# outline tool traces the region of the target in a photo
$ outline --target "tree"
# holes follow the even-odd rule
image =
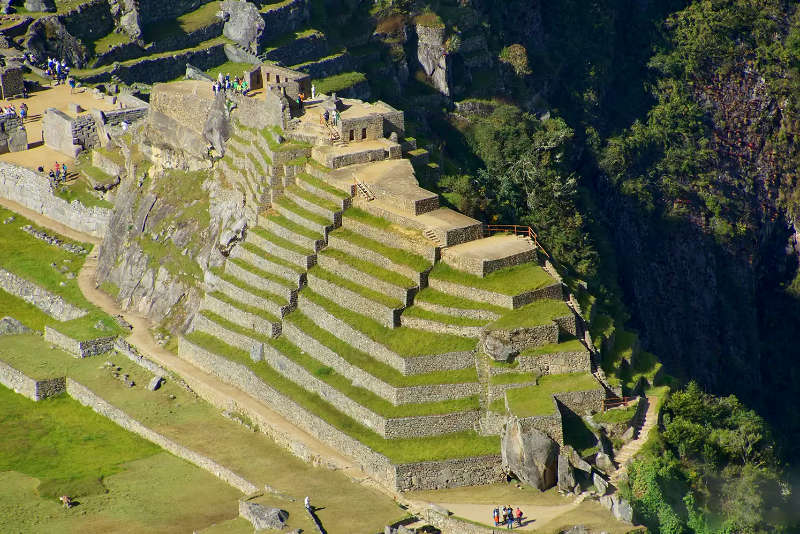
[[[499,60],[503,63],[510,65],[516,74],[516,75],[521,77],[532,74],[532,71],[529,65],[527,50],[522,44],[513,44],[512,45],[504,47],[499,54]]]

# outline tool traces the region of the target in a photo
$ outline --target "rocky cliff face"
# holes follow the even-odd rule
[[[449,55],[445,47],[445,36],[446,32],[444,27],[431,27],[418,24],[416,30],[418,39],[417,46],[417,59],[434,86],[439,92],[446,96],[450,96],[451,92],[450,85]]]

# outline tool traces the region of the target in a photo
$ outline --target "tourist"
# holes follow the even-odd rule
[[[341,118],[340,114],[338,110],[335,111],[335,116],[334,125],[337,126],[340,124]]]
[[[76,81],[74,78],[70,77],[68,80],[68,82],[70,89],[70,94],[73,94],[76,87]]]
[[[500,512],[499,507],[495,507],[493,511],[493,518],[495,526],[499,526],[500,524]]]
[[[513,528],[514,516],[514,512],[513,508],[509,505],[507,507],[507,513],[508,511],[506,522],[507,529],[511,529]]]
[[[311,90],[311,97],[313,101],[316,97],[316,87],[313,83],[312,85]]]
[[[516,519],[518,524],[518,528],[522,526],[523,513],[519,507],[517,507],[516,512]]]
[[[330,115],[328,111],[326,110],[325,109],[323,116],[325,122],[325,126],[329,124]]]
[[[249,90],[249,85],[247,81],[246,80],[242,80],[241,85],[242,95],[247,96],[247,94]]]
[[[223,86],[224,78],[222,73],[221,70],[218,74],[217,80],[220,88]]]
[[[27,104],[23,102],[20,106],[20,116],[23,120],[23,121],[27,118],[28,114],[28,108]]]
[[[298,106],[298,109],[301,110],[303,109],[303,105],[301,97],[298,95],[296,99],[296,102]]]
[[[63,181],[66,182],[67,176],[67,167],[65,163],[62,163],[61,169],[62,171]]]
[[[51,169],[49,172],[48,176],[49,178],[49,182],[51,186],[51,188],[55,186],[56,184],[56,177],[54,171]]]
[[[304,504],[305,508],[309,511],[311,511],[311,507],[310,500],[309,496],[306,496],[304,500]]]

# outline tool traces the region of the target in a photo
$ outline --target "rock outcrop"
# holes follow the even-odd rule
[[[504,470],[515,475],[525,483],[540,490],[545,490],[553,486],[556,482],[558,450],[558,445],[544,433],[536,429],[524,429],[517,418],[512,418],[505,426],[501,441],[501,451]]]
[[[560,491],[567,492],[571,492],[575,486],[576,482],[573,469],[570,463],[568,456],[562,451],[558,456],[557,466],[558,464],[557,486]]]
[[[445,47],[445,28],[427,26],[417,24],[416,29],[418,38],[417,53],[417,58],[425,73],[430,79],[436,89],[445,96],[451,96],[450,84],[449,56]]]
[[[225,21],[223,35],[253,53],[257,53],[260,40],[265,28],[265,23],[256,6],[250,2],[238,0],[225,0],[219,7]]]
[[[289,516],[288,512],[275,508],[265,506],[257,503],[245,501],[240,501],[239,506],[239,512],[240,516],[248,520],[253,526],[256,531],[269,529],[274,530],[279,530],[283,529]]]
[[[83,43],[69,32],[56,16],[48,16],[39,19],[32,23],[28,29],[24,42],[24,47],[39,57],[50,57],[65,58],[69,64],[82,68],[87,64],[88,52]]]
[[[25,0],[24,4],[24,8],[29,11],[34,12],[55,12],[56,10],[55,2],[52,0]]]

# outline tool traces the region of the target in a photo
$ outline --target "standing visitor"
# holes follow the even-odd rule
[[[20,106],[20,116],[24,122],[27,117],[28,108],[27,104],[23,102]]]
[[[304,505],[306,509],[310,511],[311,509],[310,499],[309,496],[306,496],[304,500]]]
[[[495,507],[493,511],[493,518],[495,526],[499,526],[500,524],[500,514],[499,507]]]
[[[247,92],[249,91],[249,85],[247,81],[242,79],[241,86],[242,95],[247,96]]]
[[[311,89],[311,96],[312,100],[316,98],[316,87],[313,83]]]
[[[518,527],[521,527],[522,525],[523,513],[519,507],[517,507],[516,512],[516,517],[518,525]]]

